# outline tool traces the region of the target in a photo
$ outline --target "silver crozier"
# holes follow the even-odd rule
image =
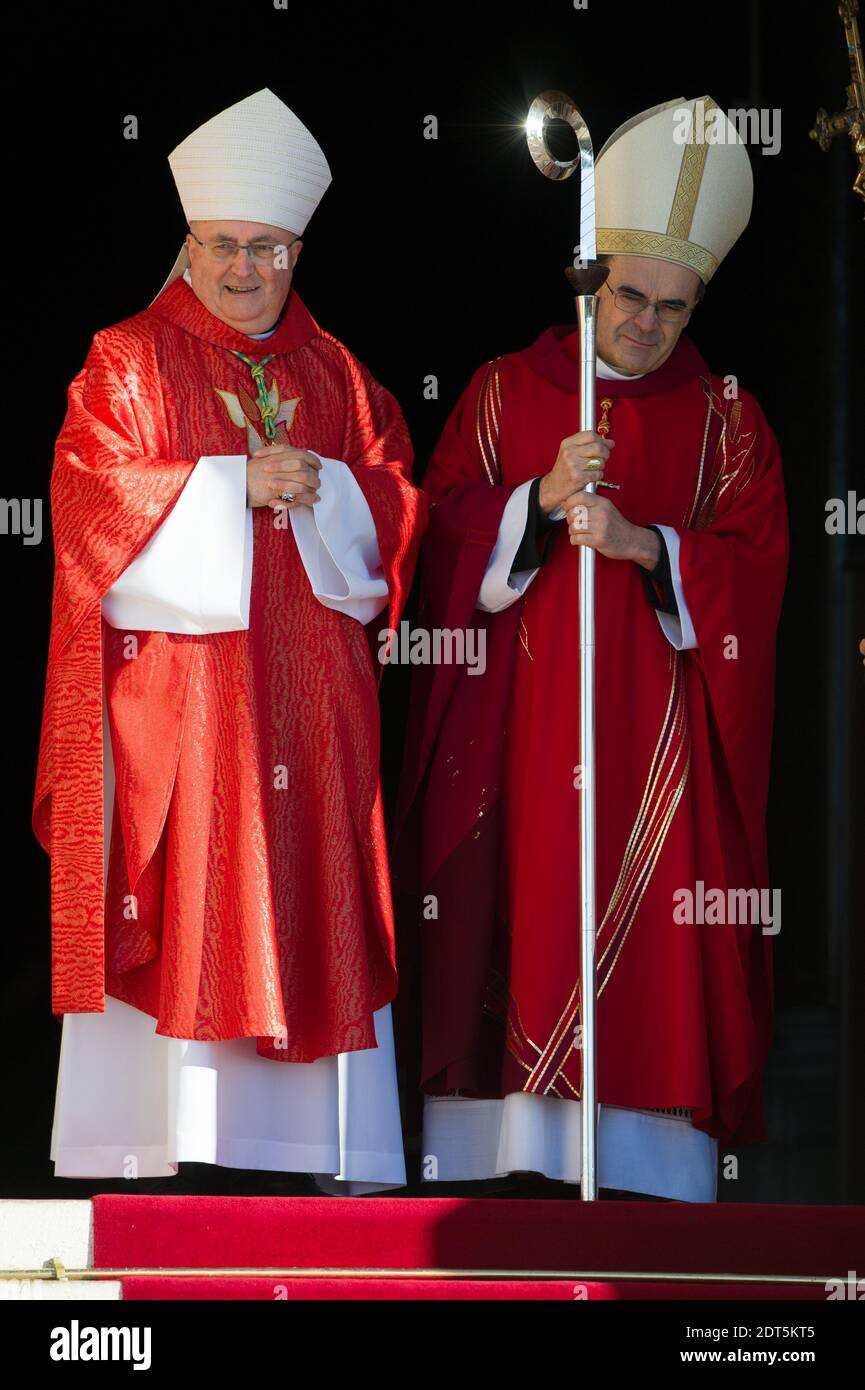
[[[580,977],[581,987],[579,1042],[582,1056],[581,1117],[581,1200],[598,1200],[598,1124],[596,1030],[596,772],[595,749],[595,551],[583,544],[579,558],[580,662],[580,748],[581,796],[580,841],[581,925]],[[547,91],[534,99],[525,126],[531,159],[546,177],[557,180],[568,178],[578,167],[580,171],[580,230],[573,263],[565,273],[576,295],[576,309],[579,328],[579,379],[580,431],[595,430],[596,330],[597,294],[609,274],[607,266],[597,265],[593,149],[587,126],[575,103],[563,92]],[[547,146],[547,127],[550,121],[565,122],[575,132],[578,155],[568,162],[556,159]],[[584,490],[594,494],[597,485],[591,482]]]

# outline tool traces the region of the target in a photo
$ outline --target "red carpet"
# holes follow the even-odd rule
[[[539,1281],[412,1279],[363,1280],[340,1278],[323,1280],[262,1278],[164,1278],[134,1278],[123,1279],[123,1300],[207,1300],[314,1301],[318,1300],[527,1301],[575,1301],[574,1281],[549,1280]],[[826,1300],[823,1285],[793,1286],[780,1285],[698,1284],[614,1281],[581,1285],[582,1297],[589,1301],[678,1300]]]
[[[97,1268],[276,1268],[288,1277],[129,1277],[124,1280],[124,1298],[274,1299],[276,1281],[287,1298],[574,1298],[574,1280],[483,1280],[350,1279],[336,1275],[318,1279],[291,1279],[291,1270],[317,1267],[340,1271],[373,1266],[386,1269],[555,1270],[615,1275],[625,1272],[700,1273],[735,1275],[808,1275],[843,1279],[865,1264],[865,1211],[862,1207],[610,1202],[588,1204],[570,1200],[219,1197],[104,1195],[94,1198],[94,1262]],[[791,1286],[632,1284],[614,1278],[586,1283],[589,1298],[826,1298],[824,1285]]]

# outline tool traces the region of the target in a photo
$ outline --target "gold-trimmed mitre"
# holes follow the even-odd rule
[[[753,198],[753,178],[748,153],[733,124],[709,95],[689,100],[681,98],[647,109],[621,125],[604,144],[595,164],[597,253],[639,255],[669,260],[694,270],[706,284],[749,222]]]

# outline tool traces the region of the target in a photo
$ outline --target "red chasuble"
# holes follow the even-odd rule
[[[392,914],[379,781],[379,732],[374,634],[348,615],[326,607],[314,596],[291,531],[270,508],[254,508],[254,557],[248,630],[199,635],[141,631],[131,660],[128,634],[103,622],[100,600],[168,516],[200,456],[247,454],[247,423],[265,437],[250,370],[230,349],[259,358],[271,353],[264,380],[281,402],[276,439],[348,463],[372,511],[389,595],[381,626],[396,624],[411,581],[426,503],[410,482],[411,446],[398,404],[340,342],[319,328],[293,289],[275,334],[258,343],[213,317],[183,280],[175,280],[145,312],[97,334],[84,367],[71,385],[51,483],[56,569],[46,693],[33,818],[34,830],[51,857],[53,1009],[59,1013],[102,1011],[105,991],[155,1017],[158,1034],[205,1041],[255,1035],[261,1055],[293,1063],[376,1045],[373,1013],[393,998],[396,987]],[[117,778],[107,897],[103,904],[102,674]]]
[[[764,822],[771,741],[775,635],[787,565],[786,513],[778,446],[756,400],[744,390],[732,401],[686,337],[665,363],[642,379],[597,381],[598,419],[605,412],[616,446],[604,474],[621,489],[606,494],[632,523],[668,525],[679,531],[681,580],[699,647],[679,652],[666,639],[635,563],[597,556],[597,691],[598,1083],[601,1103],[640,1109],[690,1108],[694,1125],[726,1143],[764,1138],[761,1073],[770,1041],[772,1009],[771,936],[739,910],[739,924],[677,920],[689,889],[699,918],[699,891],[768,888]],[[579,651],[578,553],[562,524],[550,537],[544,564],[522,598],[492,616],[474,608],[506,503],[516,486],[551,469],[561,440],[579,429],[576,332],[564,326],[547,331],[530,349],[500,358],[477,371],[446,426],[423,483],[432,501],[418,623],[445,628],[485,628],[486,672],[444,665],[417,673],[401,802],[401,863],[408,883],[432,896],[422,914],[423,1077],[427,1091],[498,1097],[518,1091],[568,1098],[580,1096]]]

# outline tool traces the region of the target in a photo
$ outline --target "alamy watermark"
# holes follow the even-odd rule
[[[383,664],[442,665],[466,665],[469,675],[483,674],[486,668],[486,629],[411,628],[410,623],[403,619],[398,629],[390,628],[381,629],[378,634],[379,646],[378,660]]]
[[[698,101],[692,111],[690,107],[676,108],[673,113],[674,122],[673,137],[677,144],[724,144],[732,141],[731,125],[739,140],[746,144],[760,146],[762,155],[774,155],[779,152],[781,141],[781,110],[777,108],[737,108],[724,111],[717,107],[706,108],[705,104]]]
[[[859,498],[854,490],[849,490],[846,499],[838,498],[829,498],[825,504],[825,530],[829,535],[847,534],[845,535],[865,534],[865,497]]]
[[[781,927],[781,889],[706,888],[704,880],[697,880],[694,889],[680,888],[673,892],[674,909],[672,918],[676,924],[723,925],[762,925],[762,935],[777,935]]]
[[[0,498],[0,534],[21,535],[24,545],[38,545],[42,538],[42,499]]]

